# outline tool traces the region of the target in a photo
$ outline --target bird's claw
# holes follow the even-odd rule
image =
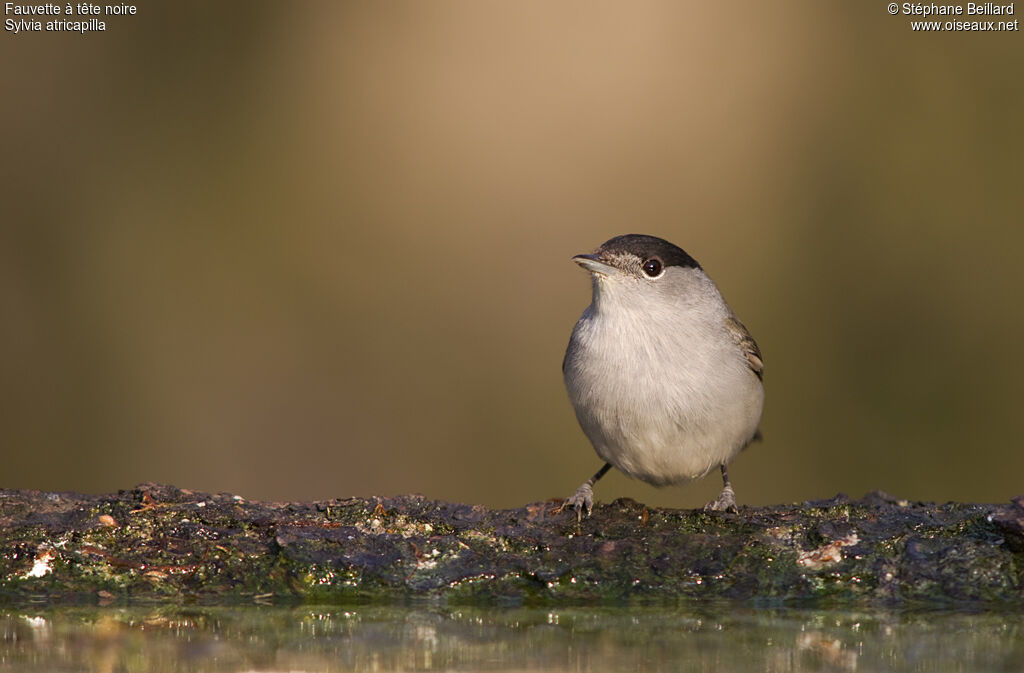
[[[591,516],[593,505],[593,489],[591,484],[588,482],[580,486],[574,494],[565,500],[555,513],[563,511],[566,507],[570,507],[576,510],[578,523],[582,521],[583,513],[585,509],[587,517]]]
[[[715,500],[708,503],[704,506],[704,512],[719,511],[723,511],[734,512],[738,511],[735,499],[735,494],[731,486],[725,486]]]

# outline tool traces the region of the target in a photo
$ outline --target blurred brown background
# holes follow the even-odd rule
[[[0,442],[3,487],[111,491],[149,480],[267,500],[420,492],[430,497],[505,506],[569,494],[600,465],[576,423],[561,382],[560,363],[571,328],[591,296],[587,276],[569,260],[621,232],[651,233],[670,239],[700,259],[761,345],[766,361],[765,441],[743,454],[731,471],[741,503],[774,503],[883,489],[910,499],[999,501],[1024,491],[1021,220],[1024,43],[1019,33],[919,34],[879,3],[484,2],[142,2],[136,17],[109,20],[105,33],[1,35]],[[718,478],[661,491],[613,473],[596,490],[600,502],[627,495],[657,505],[698,506],[718,492]]]

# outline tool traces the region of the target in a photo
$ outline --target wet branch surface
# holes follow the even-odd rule
[[[0,601],[227,603],[298,602],[348,604],[426,600],[471,604],[582,604],[737,599],[759,604],[1024,605],[1024,496],[1002,505],[909,503],[878,492],[855,501],[841,495],[830,500],[768,507],[742,507],[737,514],[653,508],[625,499],[595,506],[593,516],[579,524],[571,511],[556,513],[557,502],[541,502],[503,511],[409,496],[288,503],[251,502],[229,494],[206,494],[164,485],[146,484],[108,496],[0,489]]]

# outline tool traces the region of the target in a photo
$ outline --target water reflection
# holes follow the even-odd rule
[[[77,608],[9,609],[0,613],[0,671],[425,671],[444,670],[531,671],[997,671],[1024,670],[1021,614],[1005,613],[766,610],[726,606],[671,609],[638,607],[543,609],[492,609],[427,607],[293,608]]]

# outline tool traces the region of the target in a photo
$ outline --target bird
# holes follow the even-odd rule
[[[578,522],[593,512],[593,485],[614,467],[629,476],[660,487],[699,479],[718,467],[724,485],[718,497],[704,507],[709,511],[737,511],[735,496],[726,467],[750,443],[761,438],[759,427],[764,404],[763,359],[755,339],[733,312],[701,265],[681,248],[661,238],[641,233],[613,237],[590,254],[578,254],[571,259],[590,274],[593,299],[573,328],[562,366],[565,385],[579,424],[604,465],[557,509],[575,508]]]

